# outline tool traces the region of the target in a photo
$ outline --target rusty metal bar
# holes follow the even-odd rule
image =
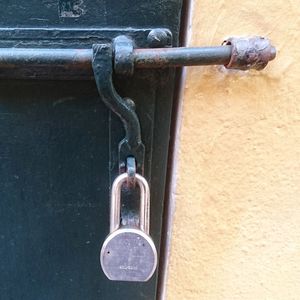
[[[123,70],[123,66],[132,68],[128,73],[133,72],[134,68],[159,68],[189,66],[200,65],[224,65],[228,68],[244,70],[252,69],[261,70],[267,65],[269,61],[275,58],[276,52],[275,48],[270,44],[269,40],[261,37],[250,37],[246,38],[230,38],[226,40],[222,46],[214,47],[200,47],[160,48],[132,49],[131,53],[123,52],[122,45],[115,49],[115,54],[114,64],[115,72],[121,74]],[[93,79],[93,74],[92,64],[93,54],[92,49],[55,49],[33,48],[0,48],[0,78],[51,78],[58,79],[72,77],[79,79]]]
[[[74,79],[93,79],[92,60],[92,49],[60,49],[26,48],[0,48],[0,78],[3,79]]]
[[[91,69],[92,49],[53,49],[31,48],[0,48],[0,68],[9,67],[28,66],[50,66],[55,67],[59,66],[70,67],[87,68]]]
[[[228,64],[231,58],[232,46],[228,45],[229,46],[209,47],[197,47],[193,48],[191,47],[173,48],[151,49],[134,49],[134,64],[136,68],[154,68],[177,67],[185,66],[206,65],[224,65]]]
[[[137,68],[161,68],[175,66],[210,65],[215,64],[225,64],[229,63],[231,56],[232,46],[218,46],[220,47],[187,48],[189,47],[177,48],[133,49],[134,65]],[[91,69],[92,53],[92,49],[55,49],[27,48],[0,48],[0,68],[24,66],[29,65],[33,67],[38,66],[42,66],[57,67],[62,66],[66,68],[80,68]]]
[[[257,36],[251,37],[232,37],[223,42],[223,46],[217,47],[198,47],[194,48],[190,47],[176,48],[150,49],[135,49],[133,53],[134,59],[134,64],[136,68],[155,68],[187,66],[202,65],[224,65],[230,69],[248,70],[251,69],[261,70],[267,66],[268,62],[274,59],[276,55],[276,50],[267,38]]]

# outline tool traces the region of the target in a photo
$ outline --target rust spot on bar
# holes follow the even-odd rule
[[[263,37],[256,36],[254,37],[233,37],[229,38],[223,42],[223,45],[232,45],[232,51],[231,58],[228,64],[225,65],[226,68],[231,69],[249,70],[250,69],[262,70],[266,67],[269,61],[273,60],[276,56],[276,51],[275,47],[273,47],[268,39]]]
[[[158,48],[154,49],[135,49],[134,51],[136,58],[136,63],[137,67],[150,67],[161,68],[168,67],[169,65],[169,59],[168,55],[166,56],[165,54],[168,54],[168,48]]]

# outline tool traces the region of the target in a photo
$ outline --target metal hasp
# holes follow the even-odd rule
[[[137,171],[143,174],[145,169],[143,169],[144,163],[145,148],[141,138],[141,132],[139,119],[135,111],[135,104],[130,98],[122,98],[115,89],[112,81],[113,69],[113,48],[111,44],[93,44],[93,56],[92,63],[96,84],[101,98],[107,106],[110,109],[120,118],[123,123],[126,135],[124,139],[119,144],[119,163],[120,173],[123,172],[126,165],[126,161],[128,157],[134,157],[136,161],[136,165]],[[125,65],[122,70],[126,73],[128,68],[132,68],[126,61],[128,49],[133,49],[132,41],[124,36],[121,36],[115,40],[115,49],[119,49],[120,53],[115,53],[115,58],[121,56],[125,53],[123,63]]]
[[[132,75],[135,68],[158,68],[200,65],[223,64],[228,68],[244,70],[253,69],[260,70],[264,68],[270,60],[274,59],[276,55],[276,51],[267,38],[259,37],[237,38],[230,38],[223,42],[223,46],[216,47],[196,48],[165,48],[143,49],[134,49],[133,45],[133,41],[125,36],[119,36],[114,39],[113,44],[94,44],[92,51],[92,66],[97,87],[103,101],[122,121],[125,129],[126,135],[119,145],[119,163],[120,173],[125,171],[124,170],[128,156],[136,158],[137,171],[143,174],[145,148],[142,142],[140,124],[135,109],[135,104],[131,99],[123,98],[118,94],[113,85],[113,71],[117,74],[127,75]],[[75,52],[68,54],[61,51],[59,58],[73,65],[77,61],[83,64],[84,62],[89,63],[89,55],[88,51],[72,50]],[[49,56],[49,60],[52,60],[53,56]],[[0,63],[1,61],[1,51],[0,53]],[[44,59],[41,55],[40,60]]]
[[[126,160],[129,156],[136,158],[137,172],[144,174],[144,164],[145,148],[142,142],[140,124],[135,109],[135,102],[128,98],[122,98],[115,89],[113,83],[113,73],[125,76],[133,75],[135,69],[148,68],[160,68],[202,65],[223,65],[227,68],[245,70],[253,69],[262,70],[276,55],[276,51],[268,39],[261,37],[232,37],[223,42],[222,46],[215,47],[139,48],[134,49],[134,43],[128,36],[120,35],[115,38],[112,43],[94,44],[92,49],[28,48],[0,48],[0,77],[7,78],[11,72],[13,78],[39,79],[39,74],[36,70],[43,70],[41,79],[60,79],[59,75],[64,74],[63,79],[65,79],[65,74],[81,74],[81,80],[84,73],[85,79],[95,79],[99,93],[105,104],[122,120],[126,133],[125,138],[119,143],[119,163],[120,171],[124,171]],[[151,41],[150,46],[156,47],[151,34],[153,30],[147,35]],[[166,38],[169,30],[159,30],[166,33]],[[25,68],[27,72],[17,72]],[[30,75],[30,68],[34,69]],[[10,70],[2,73],[1,70]]]

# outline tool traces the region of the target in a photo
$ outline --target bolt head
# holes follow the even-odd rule
[[[166,29],[162,29],[158,28],[159,29],[154,29],[149,32],[147,39],[149,47],[154,48],[160,48],[168,46],[171,46],[172,40],[172,35],[170,31]]]

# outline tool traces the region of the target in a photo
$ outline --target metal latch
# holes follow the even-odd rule
[[[113,47],[114,51],[112,58],[114,61],[114,71],[118,74],[132,74],[134,69],[147,68],[159,68],[204,65],[225,65],[226,68],[234,69],[247,70],[252,69],[261,70],[267,65],[269,61],[274,59],[276,55],[276,51],[268,39],[256,36],[252,37],[230,38],[224,41],[222,46],[212,47],[202,47],[148,48],[134,48],[134,41],[125,36],[121,36],[114,39]],[[87,76],[92,74],[92,65],[93,49],[37,48],[0,48],[0,70],[26,67],[24,66],[50,68],[55,72],[55,68],[62,67],[70,72],[85,71]],[[19,75],[15,73],[14,78],[27,78],[28,76],[21,73]],[[28,77],[32,78],[39,78],[39,73]]]
[[[115,90],[112,81],[113,72],[117,74],[128,75],[132,75],[136,68],[157,68],[176,67],[198,65],[212,65],[223,64],[227,68],[243,70],[254,69],[261,70],[267,65],[269,61],[275,58],[276,54],[275,48],[270,44],[269,40],[262,37],[234,38],[230,38],[223,42],[223,45],[218,47],[203,47],[191,48],[187,47],[177,48],[134,49],[134,45],[132,40],[125,36],[119,36],[114,41],[113,45],[109,44],[99,44],[93,45],[93,54],[92,65],[98,90],[103,100],[110,109],[116,113],[123,122],[126,134],[125,138],[119,143],[119,160],[120,174],[124,169],[127,158],[131,156],[135,158],[138,172],[143,174],[144,156],[145,152],[141,137],[140,126],[138,118],[135,112],[134,102],[129,98],[122,99]],[[85,53],[81,60],[87,59],[86,63],[90,63],[89,53]]]
[[[120,34],[112,40],[114,42],[94,43],[92,48],[77,49],[73,48],[0,48],[0,77],[4,78],[40,79],[38,71],[42,70],[42,79],[55,78],[56,72],[84,74],[85,78],[94,78],[101,98],[104,102],[122,121],[125,129],[126,135],[119,145],[119,164],[120,172],[125,168],[127,157],[134,157],[136,161],[136,168],[138,173],[143,174],[144,158],[145,149],[142,140],[139,120],[135,110],[135,105],[133,100],[121,97],[114,88],[113,81],[113,75],[118,74],[126,76],[133,74],[135,69],[176,67],[202,65],[223,65],[227,68],[232,69],[247,70],[251,69],[262,70],[276,55],[276,51],[267,38],[260,37],[228,38],[221,46],[213,47],[195,47],[136,48],[134,39],[130,36]],[[149,32],[148,39],[152,40],[152,46],[156,47],[162,45],[159,41],[157,33],[170,32],[164,29],[154,29]],[[80,76],[74,79],[81,79]]]

